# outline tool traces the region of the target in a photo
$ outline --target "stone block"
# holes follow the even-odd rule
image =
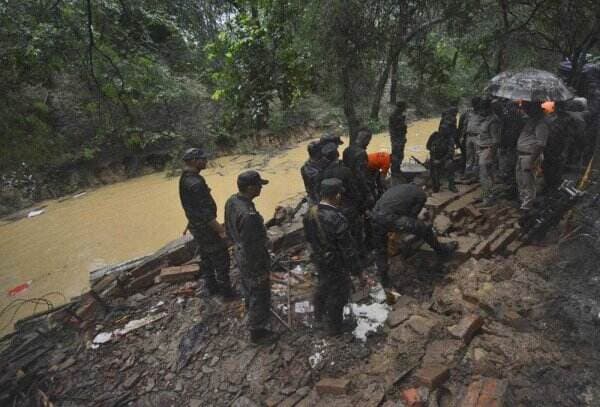
[[[469,216],[475,219],[477,219],[481,217],[482,215],[481,211],[477,208],[472,205],[467,205],[463,208],[468,217]]]
[[[197,279],[200,269],[199,264],[190,264],[188,265],[163,268],[160,273],[160,278],[161,282],[171,283],[175,283],[191,281]]]
[[[429,367],[424,367],[418,370],[415,374],[419,384],[426,386],[430,389],[434,389],[438,387],[446,381],[450,376],[450,372],[448,368],[444,366],[427,366]]]
[[[463,317],[457,324],[447,328],[451,335],[459,339],[463,340],[465,344],[469,344],[472,339],[479,329],[483,326],[484,322],[483,318],[480,316],[475,314],[471,314]]]
[[[347,379],[339,378],[341,379],[331,378],[324,378],[319,381],[316,385],[317,392],[321,395],[328,395],[326,394],[336,395],[347,394],[349,389],[350,381]]]

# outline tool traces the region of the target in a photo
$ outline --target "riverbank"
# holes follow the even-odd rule
[[[5,292],[17,286],[32,281],[19,298],[37,298],[52,292],[59,292],[68,299],[83,294],[89,287],[88,274],[91,270],[148,254],[181,235],[186,223],[179,201],[176,177],[168,177],[165,172],[151,174],[91,190],[84,195],[60,202],[56,200],[43,202],[45,212],[35,217],[23,219],[0,226],[0,285]],[[222,219],[222,208],[227,198],[236,191],[236,177],[239,172],[248,168],[258,169],[271,181],[257,200],[257,208],[267,219],[281,202],[293,200],[301,195],[304,189],[299,169],[306,159],[306,146],[311,137],[319,137],[317,133],[299,135],[305,141],[261,153],[227,156],[213,159],[209,168],[203,173],[219,207],[218,216]],[[437,118],[410,123],[406,156],[415,155],[421,159],[427,156],[424,146],[427,137],[437,126]],[[388,133],[380,133],[373,138],[371,151],[389,149]],[[17,313],[16,318],[25,317],[33,312],[35,305],[26,303]],[[14,298],[4,294],[0,299],[0,308],[5,306]],[[57,306],[65,301],[59,294],[50,299]],[[0,325],[6,324],[9,318],[2,315]]]

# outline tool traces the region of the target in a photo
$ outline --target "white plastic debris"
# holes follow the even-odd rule
[[[115,335],[120,336],[124,335],[134,330],[154,322],[167,316],[167,312],[163,312],[158,314],[145,317],[141,319],[129,321],[122,329],[118,329],[113,332]]]
[[[309,301],[301,301],[303,302],[299,302],[295,303],[294,308],[295,313],[300,314],[308,313],[313,312],[313,307],[310,303]]]
[[[349,314],[350,310],[355,317],[357,325],[353,332],[354,336],[364,342],[366,340],[368,332],[375,332],[386,322],[390,309],[390,308],[386,303],[360,304],[352,303],[349,310],[346,306],[345,314]]]
[[[328,343],[324,340],[320,341],[322,342],[318,342],[314,343],[314,345],[315,353],[308,357],[309,364],[313,369],[322,362],[326,353],[326,349],[328,345]]]
[[[45,211],[45,209],[40,209],[38,210],[34,210],[28,213],[27,217],[30,218],[38,216],[44,213]]]
[[[103,344],[111,340],[114,333],[110,332],[101,332],[95,336],[93,340],[93,344]]]
[[[324,350],[320,352],[317,352],[309,357],[309,363],[311,367],[311,368],[315,368],[323,359]]]
[[[177,304],[180,304],[185,302],[185,299],[182,297],[177,297]]]

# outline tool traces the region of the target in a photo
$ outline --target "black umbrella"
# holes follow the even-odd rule
[[[532,101],[542,101],[546,100],[561,101],[567,100],[573,98],[573,94],[557,76],[549,72],[532,68],[528,68],[518,71],[505,71],[492,78],[486,88],[486,92],[494,96],[515,100]]]

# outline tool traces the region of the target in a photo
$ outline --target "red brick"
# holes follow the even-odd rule
[[[427,394],[420,389],[414,388],[410,388],[402,391],[402,398],[406,407],[425,407],[427,404]]]
[[[324,378],[319,381],[316,385],[316,390],[320,395],[329,394],[338,395],[347,393],[349,388],[350,381],[346,379]]]
[[[188,281],[192,281],[196,279],[199,273],[200,269],[198,264],[191,264],[187,265],[164,268],[161,270],[160,275],[161,282],[172,283],[184,282]]]
[[[502,407],[505,405],[505,401],[508,385],[506,381],[492,378],[481,378],[483,379],[471,383],[468,388],[466,394],[459,407]]]
[[[428,387],[433,390],[438,387],[446,381],[449,377],[449,368],[442,366],[431,366],[427,367],[424,367],[417,371],[415,375],[419,383]]]
[[[479,329],[483,326],[484,320],[480,316],[475,314],[471,314],[463,317],[457,324],[448,328],[448,331],[455,337],[463,340],[465,344],[469,344],[472,339]]]

